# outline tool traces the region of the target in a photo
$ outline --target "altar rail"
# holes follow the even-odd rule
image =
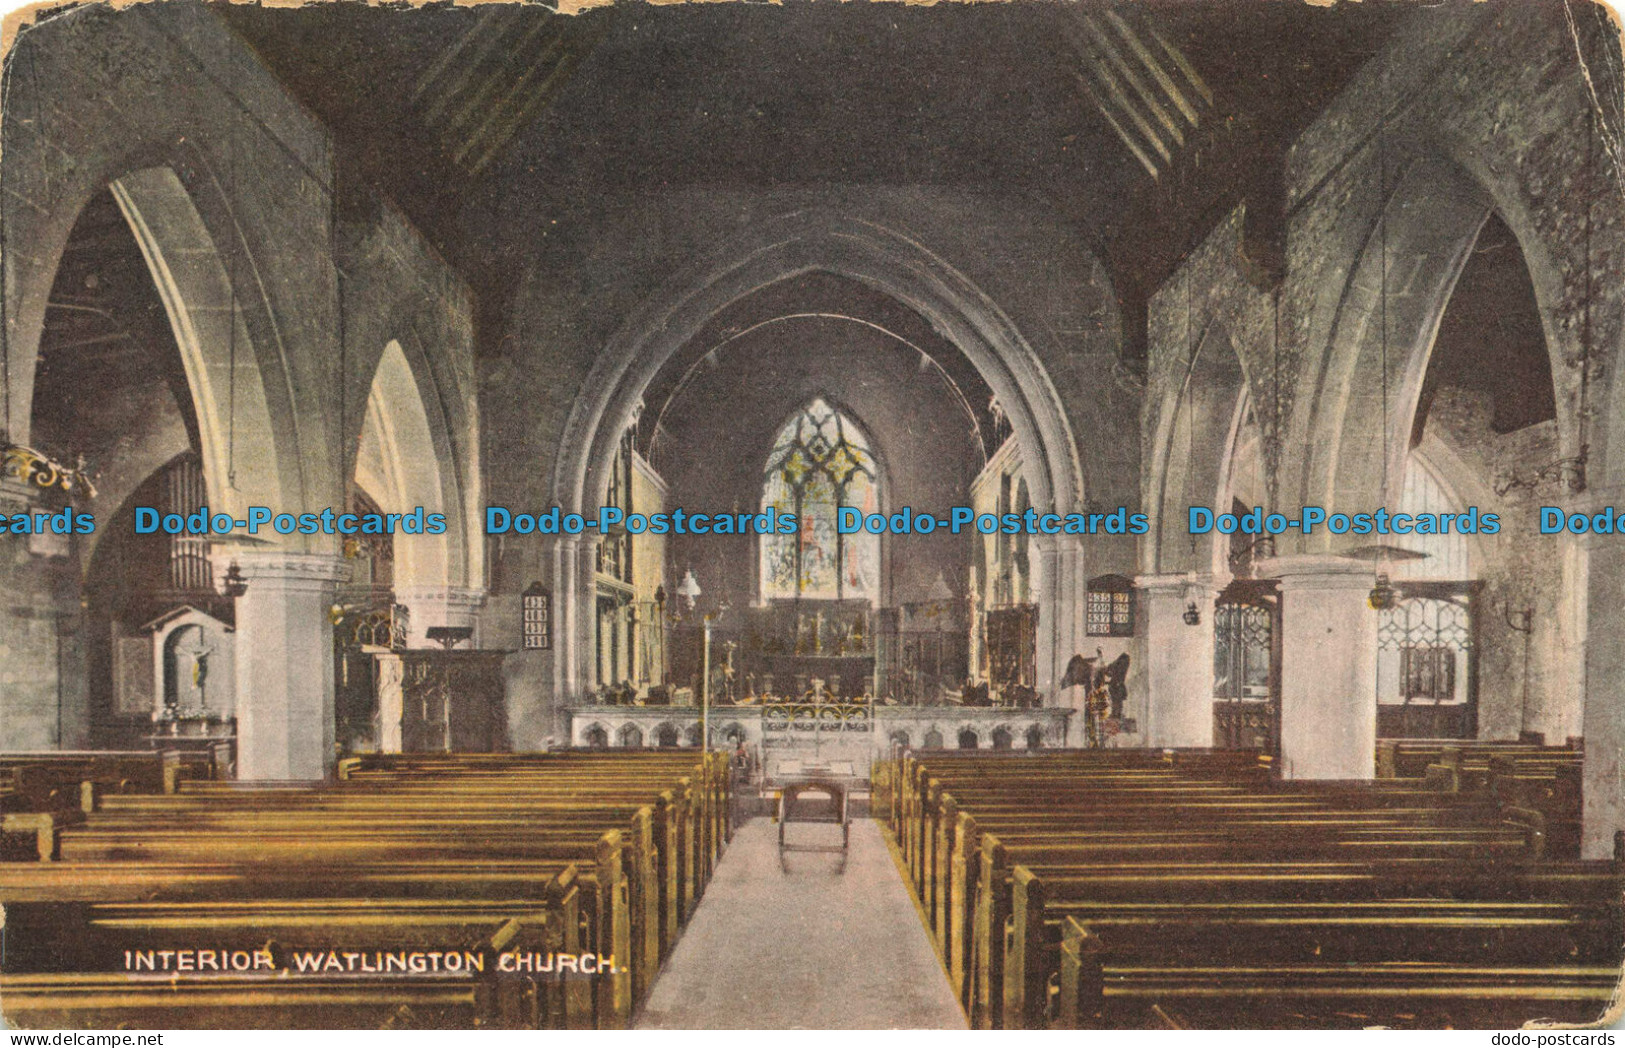
[[[1050,708],[1019,710],[997,708],[913,707],[860,704],[785,703],[766,706],[718,706],[709,711],[710,746],[731,749],[742,739],[748,747],[765,749],[836,745],[866,768],[869,760],[901,750],[958,749],[1054,749],[1068,745],[1070,709]],[[629,707],[625,706],[583,706],[570,710],[570,744],[580,748],[698,748],[701,744],[702,710],[696,706]]]

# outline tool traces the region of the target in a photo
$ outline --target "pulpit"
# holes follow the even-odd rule
[[[503,661],[510,652],[498,650],[404,649],[375,653],[380,752],[490,752],[508,749]]]

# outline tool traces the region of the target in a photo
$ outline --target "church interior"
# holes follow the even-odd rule
[[[172,0],[32,11],[6,54],[0,132],[0,329],[0,902],[6,909],[0,1012],[15,1027],[1502,1027],[1603,1017],[1625,965],[1625,439],[1625,380],[1625,69],[1612,13],[1584,0],[1394,3],[887,3],[271,6]],[[1454,522],[1431,531],[1306,525],[1309,510]],[[1291,527],[1193,527],[1199,510]],[[938,526],[841,529],[842,512]]]

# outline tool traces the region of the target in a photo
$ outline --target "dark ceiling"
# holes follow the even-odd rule
[[[1221,214],[1269,184],[1279,153],[1401,22],[1420,13],[1410,3],[1368,2],[1317,7],[1293,0],[1119,4],[1015,2],[1011,4],[788,3],[622,4],[569,18],[532,4],[404,9],[329,2],[292,9],[222,4],[221,13],[334,132],[348,173],[397,202],[479,288],[503,281],[462,217],[476,194],[541,200],[636,185],[954,184],[1040,196],[1093,242],[1125,298],[1142,300]]]

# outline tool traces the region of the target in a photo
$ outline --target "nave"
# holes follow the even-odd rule
[[[1604,8],[1578,0],[1442,0],[1436,3],[601,4],[569,16],[546,4],[273,6],[203,1],[33,9],[15,33],[0,134],[0,902],[8,909],[0,1005],[19,1024],[614,1028],[766,1022],[767,1010],[720,1003],[703,973],[724,975],[755,1003],[801,897],[832,919],[807,945],[836,957],[840,928],[912,974],[902,1001],[844,957],[838,1001],[785,1000],[774,1021],[842,1026],[1500,1025],[1539,1015],[1594,1017],[1619,945],[1616,837],[1625,827],[1625,378],[1620,34]],[[841,764],[869,803],[842,875],[797,855],[788,874],[756,858],[785,765]]]

